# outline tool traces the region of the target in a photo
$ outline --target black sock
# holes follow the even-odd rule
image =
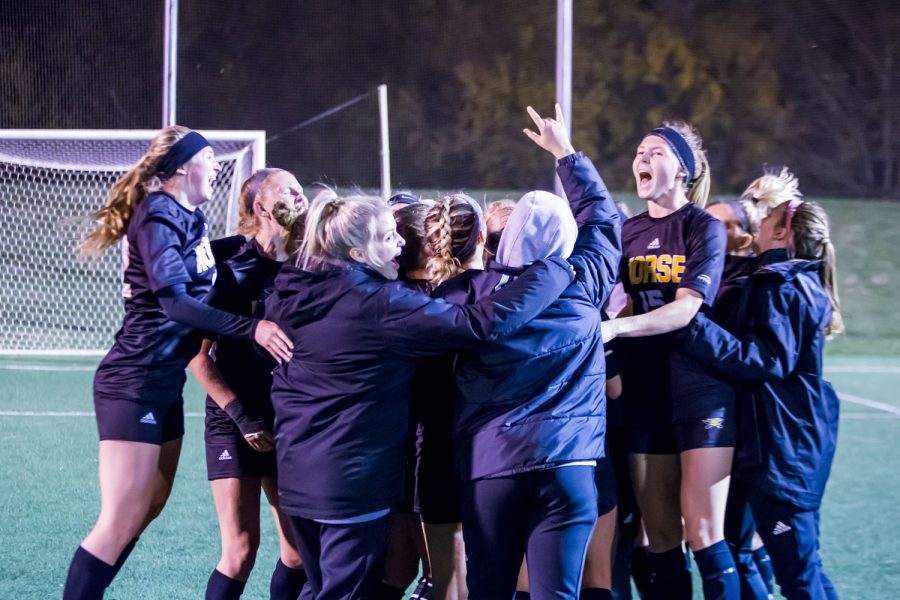
[[[753,551],[753,559],[770,595],[774,595],[774,574],[772,569],[770,556],[764,546]]]
[[[709,600],[740,600],[740,579],[733,558],[726,542],[722,540],[699,551],[694,551],[694,556],[703,581],[704,599]]]
[[[99,559],[79,545],[71,561],[63,594],[63,600],[102,600],[103,594],[115,576],[117,570],[114,565],[110,565]]]
[[[612,600],[612,594],[611,590],[600,588],[584,588],[580,591],[579,600]]]
[[[216,569],[214,569],[209,578],[206,591],[205,600],[238,600],[243,592],[246,582],[237,580],[226,576]]]
[[[631,575],[639,594],[642,599],[651,597],[652,575],[649,562],[649,549],[644,545],[639,547],[634,547],[631,554]]]
[[[652,575],[651,598],[666,598],[670,600],[692,600],[692,584],[690,571],[688,567],[687,558],[682,548],[678,546],[670,550],[662,553],[648,552],[648,562]]]
[[[382,581],[379,581],[375,586],[372,595],[373,600],[401,600],[405,593],[405,589],[400,589]]]
[[[514,600],[530,600],[530,593],[528,592],[516,590],[514,596]]]
[[[130,541],[122,551],[117,559],[115,564],[113,565],[114,571],[113,577],[115,577],[121,569],[136,545],[139,539],[137,536]]]
[[[270,583],[270,600],[296,600],[299,596],[303,587],[307,580],[306,573],[302,566],[296,568],[291,568],[284,564],[279,557],[273,572]]]

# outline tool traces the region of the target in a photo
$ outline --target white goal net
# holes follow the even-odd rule
[[[113,183],[144,154],[156,130],[0,130],[0,225],[5,239],[0,249],[0,354],[101,354],[108,349],[123,317],[121,252],[111,248],[98,260],[81,259],[78,244],[93,227],[90,215],[103,205]],[[256,169],[265,166],[265,134],[261,131],[202,131],[212,145],[223,168],[216,181],[213,200],[202,207],[210,222],[210,239],[234,233],[237,221],[237,198],[241,184]]]

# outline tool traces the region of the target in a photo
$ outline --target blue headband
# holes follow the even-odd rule
[[[252,206],[259,189],[268,177],[276,172],[281,171],[281,169],[275,168],[265,168],[255,171],[248,181],[248,188],[249,204]]]
[[[156,167],[155,174],[165,181],[174,176],[177,170],[186,163],[204,148],[210,146],[210,143],[200,134],[195,131],[191,131],[185,135],[182,139],[175,143],[160,160]]]
[[[660,137],[665,140],[676,156],[680,164],[687,174],[687,181],[689,182],[697,178],[700,174],[695,172],[696,167],[696,163],[693,152],[685,137],[676,130],[670,127],[662,127],[653,130],[646,135],[654,135]]]

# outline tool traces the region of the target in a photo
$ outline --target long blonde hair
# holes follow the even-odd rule
[[[686,140],[692,151],[699,172],[694,179],[690,179],[692,174],[688,173],[685,178],[686,196],[689,201],[701,207],[705,207],[709,196],[711,181],[710,170],[706,152],[703,148],[703,141],[698,131],[691,125],[682,121],[666,121],[663,126],[675,130]]]
[[[191,131],[188,127],[174,125],[163,129],[152,140],[146,152],[136,164],[117,180],[110,191],[105,206],[94,214],[93,218],[97,223],[96,228],[85,239],[81,246],[83,256],[96,257],[126,234],[129,222],[136,208],[146,195],[161,188],[164,182],[155,174],[161,158],[167,154],[171,147]]]
[[[429,211],[425,219],[426,251],[428,258],[426,264],[426,276],[433,286],[437,286],[463,271],[467,263],[474,257],[478,247],[477,239],[483,228],[483,217],[479,213],[475,201],[461,194],[451,194],[440,199]]]
[[[832,310],[832,320],[825,330],[826,335],[836,334],[845,331],[841,312],[836,271],[836,252],[830,237],[830,224],[826,211],[816,202],[802,202],[795,209],[790,221],[791,248],[795,257],[813,260],[822,260],[819,272],[820,279],[828,294]]]
[[[378,216],[390,210],[383,198],[362,195],[345,197],[340,197],[333,191],[327,190],[318,194],[312,201],[306,218],[304,234],[297,261],[303,269],[315,269],[331,261],[350,261],[350,249],[368,246],[375,234],[375,224]]]
[[[741,199],[750,201],[757,205],[772,209],[781,204],[793,200],[801,200],[803,195],[799,189],[799,179],[785,166],[778,169],[765,169],[764,174],[752,182],[742,194]]]

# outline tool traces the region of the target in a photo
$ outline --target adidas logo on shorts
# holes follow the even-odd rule
[[[659,249],[661,244],[660,243],[658,238],[655,238],[648,244],[647,249]]]
[[[143,424],[149,424],[156,425],[157,421],[152,411],[146,414],[140,418],[139,422]]]
[[[792,528],[780,521],[777,521],[772,532],[773,535],[778,535],[792,530]]]
[[[226,448],[219,456],[218,459],[220,461],[232,460],[232,457]]]

